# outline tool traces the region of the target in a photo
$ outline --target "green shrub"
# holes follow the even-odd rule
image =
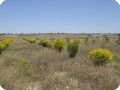
[[[54,46],[57,51],[60,52],[64,49],[65,45],[64,39],[63,41],[61,38],[56,38],[53,43]]]
[[[71,39],[67,47],[67,50],[69,54],[69,57],[75,57],[78,51],[79,47],[79,40],[77,39]]]
[[[107,61],[108,61],[113,59],[113,55],[112,54],[109,50],[103,49],[96,49],[91,51],[90,50],[89,55],[90,59],[97,65],[105,65]]]
[[[28,60],[24,59],[23,58],[20,62],[20,66],[24,69],[28,69],[30,66],[30,62]]]
[[[51,44],[49,40],[41,40],[39,43],[39,45],[42,45],[44,47],[50,47],[48,48],[52,47],[52,42]]]

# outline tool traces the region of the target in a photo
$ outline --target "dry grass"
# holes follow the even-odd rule
[[[81,39],[80,44],[80,48],[78,53],[76,57],[74,58],[69,58],[68,55],[67,51],[65,50],[60,53],[56,52],[54,48],[44,48],[35,43],[32,44],[21,39],[22,35],[21,37],[15,37],[15,39],[13,43],[0,55],[0,72],[1,70],[0,77],[0,84],[7,90],[115,90],[120,84],[120,46],[117,46],[114,41],[117,39],[115,38],[110,38],[110,42],[104,45],[103,46],[103,41],[102,36],[97,37],[99,38],[94,37],[90,38],[87,44],[84,43],[84,39]],[[89,60],[88,56],[88,52],[93,49],[95,49],[96,48],[106,48],[110,50],[113,54],[114,56],[114,60],[106,65],[107,66],[96,66]],[[20,66],[20,61],[24,59],[30,61],[30,66],[29,68],[25,68]],[[43,36],[39,36],[35,37],[40,40],[41,39],[45,38],[44,36],[47,38],[52,38],[59,37],[55,35],[44,35]],[[80,37],[79,35],[60,35],[58,36],[63,38]],[[34,37],[36,36],[31,36]]]

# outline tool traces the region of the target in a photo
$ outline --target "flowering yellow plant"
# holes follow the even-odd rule
[[[31,43],[35,43],[36,41],[36,39],[34,38],[24,38],[23,40],[27,41]]]
[[[6,39],[8,38],[4,39],[3,43],[2,41],[3,45],[5,45],[5,47],[9,46],[13,41],[15,39],[11,38]]]
[[[39,45],[42,45],[44,47],[50,47],[48,48],[52,47],[52,43],[48,40],[44,39],[46,40],[41,40],[39,43]]]
[[[91,51],[90,50],[89,55],[90,59],[94,61],[96,65],[97,64],[101,64],[102,65],[107,63],[105,62],[113,59],[113,55],[109,50],[105,49],[96,49]]]
[[[5,50],[11,43],[12,43],[14,39],[12,38],[5,38],[1,41],[0,46],[0,55],[4,49]]]
[[[5,47],[1,42],[0,45],[0,54],[1,54]]]
[[[63,41],[61,38],[56,38],[53,43],[54,46],[56,50],[58,50],[60,52],[64,49],[65,45],[64,39]]]

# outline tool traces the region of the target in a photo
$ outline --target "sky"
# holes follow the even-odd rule
[[[0,33],[58,33],[56,32],[65,33],[120,33],[120,5],[114,0],[5,0],[0,6]]]

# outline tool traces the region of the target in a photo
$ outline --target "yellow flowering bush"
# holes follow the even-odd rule
[[[69,54],[69,57],[75,57],[78,51],[79,47],[79,40],[77,39],[71,39],[67,47],[67,50]]]
[[[50,41],[45,39],[46,40],[41,40],[39,43],[39,45],[42,45],[44,47],[49,47],[49,48],[53,46],[51,42],[50,44]]]
[[[10,45],[11,41],[6,39],[3,43],[5,46],[6,47]]]
[[[6,47],[7,47],[13,42],[14,38],[8,38],[10,39],[6,39],[2,42],[6,49]]]
[[[0,54],[1,54],[5,47],[1,42],[0,45]]]
[[[56,38],[53,43],[54,46],[57,51],[60,52],[64,49],[65,45],[65,41],[60,38]]]
[[[14,38],[4,38],[0,43],[0,55],[2,52],[3,51],[13,42]]]
[[[93,50],[89,52],[89,56],[92,61],[94,61],[95,64],[100,65],[105,65],[107,61],[108,61],[113,59],[113,55],[109,50],[105,49],[96,49],[94,50]]]
[[[23,40],[27,41],[31,43],[35,43],[36,41],[36,39],[34,38],[24,38]]]

